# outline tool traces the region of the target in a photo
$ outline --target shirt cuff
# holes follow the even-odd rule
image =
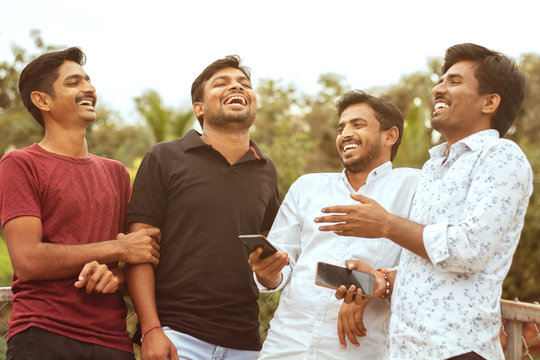
[[[449,258],[449,252],[447,240],[447,233],[448,223],[437,223],[439,224],[425,225],[423,232],[423,241],[425,249],[429,258],[433,265],[436,265],[441,262]]]

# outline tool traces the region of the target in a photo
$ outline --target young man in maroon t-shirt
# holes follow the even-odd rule
[[[126,221],[125,210],[130,194],[129,174],[121,163],[89,154],[85,136],[86,127],[95,120],[96,91],[82,67],[85,60],[84,53],[78,47],[45,54],[28,64],[21,74],[19,88],[25,106],[46,131],[41,143],[7,153],[0,161],[0,217],[14,271],[12,284],[13,296],[13,308],[9,323],[7,359],[133,359],[131,340],[126,330],[125,305],[119,290],[124,281],[123,268],[117,266],[117,262],[158,264],[160,230],[152,228],[124,235]]]

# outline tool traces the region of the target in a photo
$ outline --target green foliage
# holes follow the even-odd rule
[[[154,142],[160,142],[170,140],[179,137],[189,130],[194,125],[195,117],[191,108],[186,110],[170,108],[164,105],[161,97],[157,91],[153,90],[146,90],[142,95],[134,99],[137,110],[146,123],[152,134]]]
[[[3,234],[0,230],[0,287],[6,286],[10,286],[13,274],[13,270],[11,264],[11,263],[7,249],[6,243],[3,236]]]

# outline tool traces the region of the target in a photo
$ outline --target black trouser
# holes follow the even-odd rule
[[[36,359],[43,360],[134,360],[133,354],[119,350],[95,344],[82,342],[51,332],[36,327],[32,327],[9,338],[6,360],[32,360]]]
[[[452,357],[453,358],[449,358],[446,360],[484,360],[486,359],[474,352],[470,352],[465,354],[464,354]]]

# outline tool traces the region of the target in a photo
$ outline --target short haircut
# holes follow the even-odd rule
[[[470,43],[463,43],[451,47],[446,50],[443,68],[443,74],[457,62],[469,60],[473,61],[478,65],[475,71],[475,76],[479,84],[479,95],[496,93],[500,96],[501,101],[496,113],[491,119],[491,127],[499,132],[500,136],[504,136],[516,118],[525,96],[526,79],[523,73],[519,71],[514,61],[501,53],[493,51],[481,46]]]
[[[204,86],[205,82],[211,78],[215,73],[225,68],[234,68],[239,70],[243,72],[246,77],[250,80],[251,76],[249,67],[241,66],[241,58],[237,55],[230,55],[220,59],[219,59],[208,65],[194,81],[192,84],[191,91],[192,104],[202,101],[204,96]],[[202,128],[204,120],[201,116],[198,120]]]
[[[77,63],[81,66],[85,64],[86,56],[80,48],[75,47],[71,47],[65,50],[46,53],[38,57],[32,61],[25,67],[21,73],[19,81],[19,91],[24,105],[40,125],[45,126],[41,112],[31,101],[31,92],[38,91],[44,92],[55,98],[53,84],[59,76],[58,70],[65,61],[72,61]]]
[[[403,115],[399,109],[394,104],[388,100],[372,96],[361,90],[352,90],[342,95],[336,105],[339,118],[347,107],[356,104],[364,103],[368,105],[374,110],[376,119],[379,121],[381,131],[388,130],[394,126],[396,126],[399,132],[398,139],[392,147],[391,156],[391,161],[393,160],[397,153],[402,138],[404,123]]]

